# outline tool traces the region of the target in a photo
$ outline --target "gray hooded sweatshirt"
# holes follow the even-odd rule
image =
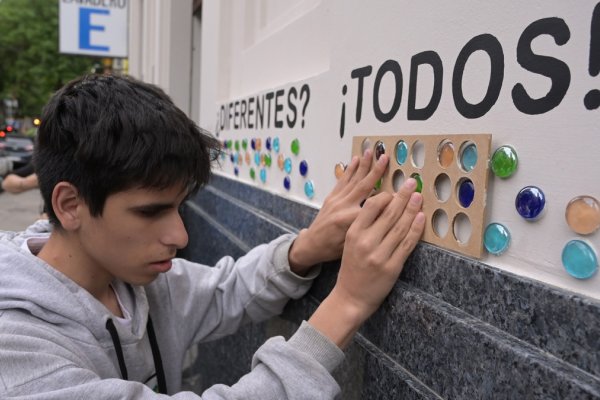
[[[265,245],[258,246],[237,261],[225,256],[213,268],[175,258],[172,269],[144,288],[116,281],[112,284],[122,306],[130,316],[128,322],[117,318],[100,302],[66,276],[35,256],[44,243],[50,229],[47,222],[39,221],[22,233],[0,232],[0,399],[89,400],[118,399],[285,399],[333,399],[339,392],[339,387],[331,375],[332,370],[344,359],[341,350],[305,322],[289,340],[278,337],[269,339],[254,355],[250,372],[233,386],[215,385],[202,393],[180,392],[184,354],[192,344],[216,339],[235,332],[243,323],[260,321],[280,313],[288,298],[300,298],[308,289],[316,271],[308,277],[300,277],[290,272],[287,254],[294,236],[285,235]],[[153,389],[156,381],[162,391],[169,394],[158,394]]]

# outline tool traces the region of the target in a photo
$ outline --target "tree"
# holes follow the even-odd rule
[[[58,20],[59,0],[0,0],[0,98],[16,98],[19,102],[19,115],[24,116],[35,116],[40,114],[42,108],[53,92],[75,77],[90,72],[99,61],[97,58],[62,54],[58,53]]]

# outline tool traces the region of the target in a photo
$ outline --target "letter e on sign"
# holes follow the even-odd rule
[[[60,0],[59,13],[59,37],[60,53],[88,55],[107,57],[128,57],[128,6],[129,0],[120,0],[88,2],[78,2],[70,0]]]

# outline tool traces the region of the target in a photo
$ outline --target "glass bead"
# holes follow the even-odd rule
[[[515,199],[515,206],[518,213],[524,218],[528,220],[535,220],[539,218],[545,206],[545,196],[542,190],[534,186],[527,186],[520,190]]]
[[[256,150],[256,139],[254,138],[252,138],[250,144],[251,144],[251,148],[252,150]]]
[[[246,152],[245,155],[245,160],[247,165],[250,165],[251,161],[251,157],[249,152]]]
[[[378,141],[375,146],[375,158],[378,160],[384,153],[385,155],[385,145],[382,141]]]
[[[335,165],[335,167],[334,171],[336,179],[340,179],[343,175],[345,171],[346,167],[343,163],[340,162]]]
[[[264,163],[267,167],[271,167],[272,163],[272,158],[270,154],[271,153],[265,153],[264,156]]]
[[[223,140],[223,148],[227,149],[228,148],[228,144],[227,140]]]
[[[572,199],[567,206],[565,216],[567,223],[574,232],[583,235],[588,235],[593,233],[599,229],[600,225],[600,203],[594,197],[588,196],[579,196]]]
[[[304,190],[304,191],[306,195],[309,199],[312,199],[314,196],[314,185],[312,181],[310,180],[306,182],[305,181]]]
[[[400,140],[396,145],[396,160],[399,165],[403,165],[406,161],[408,156],[408,147],[405,141]]]
[[[279,153],[280,149],[280,144],[279,139],[280,138],[277,137],[273,138],[272,146],[273,150],[277,153]]]
[[[236,151],[239,151],[240,149],[240,144],[239,140],[236,140],[235,143],[234,147]]]
[[[467,142],[462,146],[460,154],[460,164],[462,168],[466,173],[474,169],[477,163],[478,156],[477,149],[476,145],[471,142]]]
[[[262,139],[258,138],[256,138],[255,145],[257,151],[263,150],[262,149]]]
[[[308,172],[308,163],[304,160],[302,160],[299,165],[299,169],[300,173],[302,176],[306,176]]]
[[[272,147],[271,137],[267,137],[265,143],[266,149],[269,151],[271,151]]]
[[[484,246],[489,253],[495,255],[499,255],[503,253],[509,246],[511,237],[510,233],[507,228],[503,225],[498,223],[491,223],[486,227],[483,240],[484,242]]]
[[[291,187],[291,181],[289,176],[285,176],[283,182],[284,188],[289,191]]]
[[[233,147],[233,140],[229,139],[227,142],[227,148],[232,149]]]
[[[598,269],[598,261],[597,256],[593,248],[587,243],[581,240],[570,240],[565,246],[562,253],[562,263],[567,272],[572,276],[578,279],[587,279],[593,276]]]
[[[294,155],[298,155],[300,150],[300,144],[298,139],[294,139],[291,144],[291,150]]]
[[[249,171],[251,179],[255,180],[254,179],[256,178],[256,174],[254,168],[250,168],[250,171]]]
[[[267,172],[265,168],[262,168],[260,171],[260,180],[264,183],[266,183],[267,179]]]
[[[237,153],[237,163],[238,165],[242,165],[244,160],[244,158],[242,154],[241,153]]]
[[[380,190],[382,185],[383,179],[384,178],[380,178],[375,184],[375,185],[374,189],[376,190]]]
[[[235,162],[235,158],[233,153],[230,153],[230,160],[233,164]]]
[[[411,178],[413,178],[416,180],[417,184],[415,191],[420,193],[422,192],[423,182],[421,177],[420,174],[416,173],[411,174]]]
[[[448,140],[443,140],[440,144],[438,148],[438,161],[440,165],[444,168],[448,168],[452,163],[454,159],[454,146],[452,142]]]
[[[515,150],[510,146],[505,145],[500,147],[496,149],[492,156],[490,165],[493,173],[500,178],[507,178],[514,174],[517,168],[518,164],[518,158]]]
[[[242,145],[243,150],[247,150],[248,142],[248,140],[247,139],[243,139],[241,143]]]
[[[475,192],[475,188],[473,182],[469,179],[464,179],[459,182],[458,193],[458,199],[461,206],[465,208],[469,207],[474,199]]]
[[[239,174],[239,169],[236,165],[236,167],[234,167],[234,173],[237,177]]]
[[[255,152],[254,157],[254,161],[256,165],[256,166],[260,166],[261,162],[261,156],[259,152]]]
[[[284,164],[284,171],[288,174],[290,174],[292,170],[292,161],[289,157],[285,159]]]
[[[284,156],[283,154],[279,154],[277,161],[279,169],[283,171],[284,169]]]

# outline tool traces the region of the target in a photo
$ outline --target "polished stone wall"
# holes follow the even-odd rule
[[[345,362],[335,373],[343,391],[341,399],[600,399],[600,302],[503,271],[422,242],[407,262],[399,281],[381,308],[361,330],[348,350]],[[231,179],[214,175],[210,184],[189,201],[183,211],[191,242],[181,256],[210,265],[224,255],[239,256],[255,245],[266,242],[283,233],[295,232],[309,224],[318,211]],[[232,384],[249,370],[252,354],[271,335],[291,336],[302,320],[307,318],[334,285],[339,263],[330,263],[323,266],[323,272],[304,299],[289,303],[282,316],[255,326],[248,326],[234,336],[199,346],[190,353],[191,365],[186,372],[186,386],[199,393],[214,383]]]

